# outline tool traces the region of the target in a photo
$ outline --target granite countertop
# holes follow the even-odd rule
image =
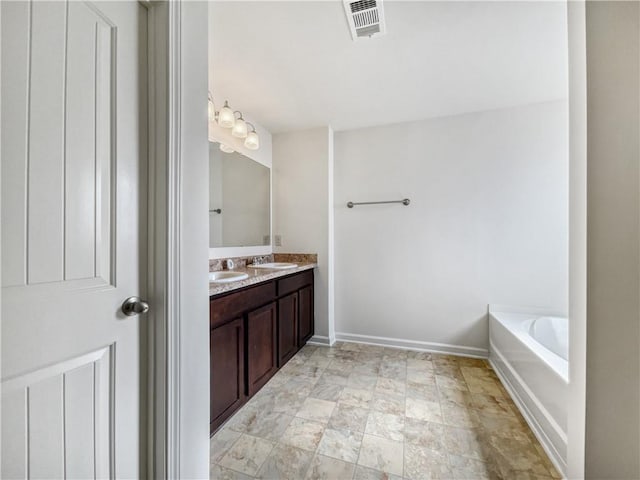
[[[241,268],[234,268],[233,271],[238,272],[247,273],[249,278],[228,283],[209,283],[209,295],[212,296],[225,293],[245,287],[288,275],[315,268],[318,264],[309,262],[295,262],[299,264],[296,268],[282,269],[250,268],[250,266]]]

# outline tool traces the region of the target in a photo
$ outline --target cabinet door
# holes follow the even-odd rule
[[[298,293],[299,299],[299,312],[298,345],[300,349],[314,334],[314,316],[313,293],[313,287],[311,286],[300,289]]]
[[[278,300],[278,364],[281,368],[298,350],[297,328],[298,318],[298,293],[295,292]]]
[[[238,408],[245,402],[244,373],[244,330],[242,318],[238,318],[210,331],[210,427],[211,433],[219,426]]]
[[[276,313],[276,302],[272,303],[251,312],[247,316],[247,355],[248,393],[250,397],[257,392],[273,375],[277,370],[277,336]]]

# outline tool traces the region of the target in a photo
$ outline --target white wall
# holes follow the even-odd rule
[[[330,279],[332,264],[329,233],[330,227],[330,173],[332,156],[331,145],[332,131],[329,127],[273,135],[273,233],[282,237],[282,246],[274,246],[274,252],[301,253],[318,253],[318,267],[315,271],[315,340],[328,341],[332,320],[330,312]]]
[[[459,352],[483,355],[488,349],[487,303],[546,307],[565,314],[567,310],[568,180],[567,108],[566,100],[530,106],[335,133],[335,320],[337,337],[345,333],[460,346]],[[411,205],[363,206],[347,209],[346,202],[398,199],[411,198]]]
[[[587,366],[586,389],[586,478],[640,478],[640,158],[640,4],[636,2],[586,2],[587,125]]]

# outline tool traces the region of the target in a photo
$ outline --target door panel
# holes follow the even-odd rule
[[[144,451],[142,439],[145,373],[141,347],[145,340],[141,317],[125,317],[119,312],[122,301],[133,294],[144,297],[146,232],[140,220],[146,217],[146,46],[146,9],[136,2],[51,2],[2,2],[2,172],[2,454],[1,474],[3,478],[21,477],[28,471],[31,477],[58,478],[63,476],[136,478],[143,477]]]

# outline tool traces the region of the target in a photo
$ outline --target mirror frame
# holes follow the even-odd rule
[[[256,155],[252,155],[253,152],[245,149],[238,149],[236,152],[268,168],[269,170],[269,186],[270,190],[269,195],[270,206],[269,210],[270,220],[270,231],[269,233],[271,241],[269,245],[252,246],[209,247],[209,259],[213,259],[250,256],[270,255],[273,251],[273,172],[272,165]],[[224,142],[211,135],[209,137],[209,144],[214,143],[219,144]]]

